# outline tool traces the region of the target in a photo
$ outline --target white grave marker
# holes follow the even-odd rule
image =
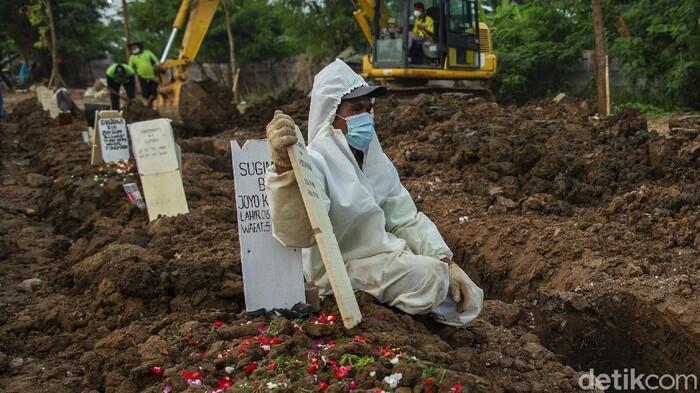
[[[335,235],[320,192],[322,190],[317,183],[303,137],[298,127],[296,127],[297,143],[289,147],[288,151],[294,172],[314,235],[318,247],[345,327],[349,329],[360,323],[362,318]]]
[[[130,156],[129,153],[129,146],[126,123],[125,119],[121,117],[113,117],[111,118],[99,118],[97,121],[97,129],[99,133],[99,138],[101,147],[102,159],[108,163],[118,161],[128,161]]]
[[[104,110],[95,112],[95,120],[93,127],[90,131],[90,140],[92,144],[91,165],[96,165],[103,164],[105,161],[103,155],[104,150],[103,146],[101,133],[99,129],[99,125],[101,121],[109,119],[123,119],[122,112],[110,110]],[[128,150],[127,152],[127,161],[128,159]]]
[[[129,124],[129,132],[131,137],[133,153],[136,160],[138,170],[140,174],[150,222],[161,216],[175,216],[179,214],[185,214],[189,212],[181,176],[178,155],[178,147],[175,143],[173,132],[169,119],[158,119]]]
[[[43,109],[49,111],[50,117],[54,119],[58,117],[61,112],[55,100],[53,91],[44,86],[38,86],[36,89],[36,94],[39,101]]]
[[[301,250],[284,247],[272,235],[269,207],[265,190],[265,171],[272,163],[267,140],[248,140],[241,149],[236,141],[231,141],[232,160],[236,195],[236,205],[246,310],[253,311],[263,308],[270,310],[276,308],[290,309],[297,303],[305,301],[305,294],[301,256]]]

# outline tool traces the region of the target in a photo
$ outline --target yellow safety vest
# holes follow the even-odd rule
[[[419,36],[424,38],[433,39],[434,33],[434,22],[432,18],[428,15],[424,15],[420,18],[416,19],[413,29],[413,32]],[[427,34],[424,30],[419,27],[422,25],[429,34]]]

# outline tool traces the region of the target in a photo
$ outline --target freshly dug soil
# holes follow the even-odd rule
[[[213,136],[195,136],[182,129],[183,177],[191,214],[148,222],[146,214],[128,202],[121,185],[138,180],[132,169],[113,166],[89,167],[89,148],[81,142],[81,125],[57,127],[32,101],[17,103],[2,134],[0,253],[3,263],[0,294],[6,312],[0,316],[0,390],[11,392],[201,392],[222,389],[229,391],[311,391],[484,392],[577,392],[580,371],[608,372],[626,367],[659,374],[700,372],[697,287],[700,239],[696,136],[690,130],[662,136],[647,131],[643,117],[628,111],[601,122],[588,117],[588,104],[573,99],[508,108],[460,94],[422,95],[406,101],[390,98],[376,101],[377,128],[385,151],[393,159],[418,206],[436,222],[463,267],[487,294],[483,314],[467,327],[455,331],[442,329],[426,318],[410,316],[376,303],[369,295],[358,295],[365,322],[350,331],[342,330],[332,298],[322,303],[322,313],[307,321],[260,317],[246,321],[228,141],[261,138],[275,108],[292,114],[303,126],[309,100],[290,92],[290,102],[267,102],[248,110],[232,128]]]

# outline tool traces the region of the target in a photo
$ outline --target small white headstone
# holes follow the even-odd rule
[[[97,122],[102,155],[103,160],[108,163],[118,161],[129,161],[129,144],[125,119],[121,117],[113,117],[111,118],[100,118]]]
[[[265,173],[268,166],[272,165],[268,144],[266,140],[248,140],[241,149],[236,141],[231,141],[231,145],[236,199],[237,219],[238,225],[246,310],[253,311],[262,308],[269,310],[276,308],[292,308],[297,302],[305,302],[301,250],[284,247],[272,236],[269,206],[265,190]]]
[[[171,125],[169,119],[157,119],[130,124],[129,128],[132,140],[134,154],[137,164],[138,170],[141,175],[148,175],[173,171],[179,169],[175,142]]]
[[[175,143],[172,129],[169,119],[158,119],[134,123],[129,125],[129,132],[131,137],[133,151],[142,185],[150,222],[161,216],[175,216],[179,214],[185,214],[189,212],[180,170],[178,156],[178,148]]]

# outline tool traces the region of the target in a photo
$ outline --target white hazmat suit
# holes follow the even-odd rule
[[[331,126],[334,116],[343,96],[359,86],[367,86],[366,82],[341,60],[336,60],[316,75],[312,91],[308,127],[308,150],[318,183],[325,191],[324,200],[353,289],[367,292],[383,303],[396,307],[410,314],[432,314],[437,321],[447,325],[461,326],[475,318],[481,310],[484,292],[469,279],[471,297],[466,312],[458,313],[456,304],[448,294],[449,284],[448,265],[439,259],[446,257],[451,258],[452,254],[433,222],[426,216],[418,211],[411,197],[400,181],[397,171],[382,149],[376,135],[365,152],[362,169],[357,163],[342,131]],[[285,246],[303,248],[303,264],[306,281],[315,283],[322,295],[331,294],[331,288],[318,248],[314,244],[314,239],[293,171],[277,174],[272,166],[267,173],[267,192],[270,203],[274,236]]]

